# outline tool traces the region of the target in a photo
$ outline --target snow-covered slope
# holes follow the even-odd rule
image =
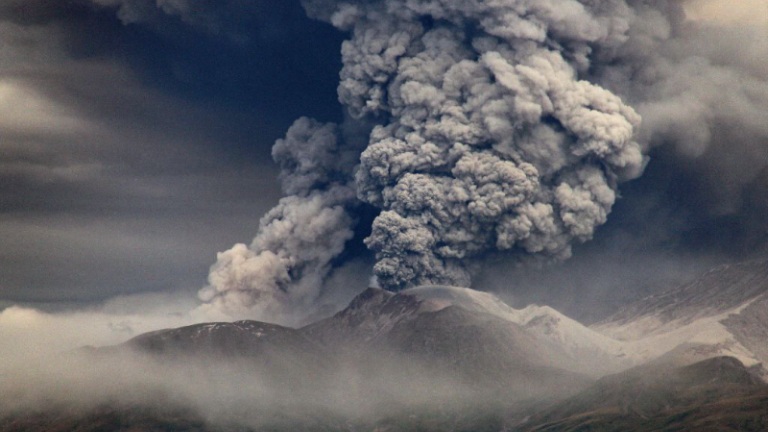
[[[592,326],[596,330],[621,340],[635,340],[642,337],[670,332],[702,319],[725,316],[737,312],[756,299],[768,293],[768,260],[757,260],[721,266],[709,271],[687,284],[653,295],[624,307],[605,320]]]
[[[515,332],[520,338],[522,334],[536,343],[524,345],[529,347],[536,346],[535,352],[519,352],[517,356],[539,357],[543,355],[548,363],[573,372],[598,376],[622,370],[637,364],[634,358],[627,355],[624,343],[614,340],[587,327],[549,307],[533,305],[521,310],[514,309],[491,294],[470,289],[446,286],[422,286],[394,294],[371,287],[361,294],[344,310],[332,317],[301,329],[307,336],[324,344],[349,346],[351,341],[358,344],[375,344],[396,329],[449,308],[457,308],[470,313],[492,317],[509,324],[509,332]]]
[[[768,261],[762,260],[722,266],[708,272],[692,282],[628,306],[614,315],[612,319],[587,327],[548,306],[532,305],[520,310],[514,309],[491,294],[465,288],[442,286],[426,286],[410,289],[388,297],[388,302],[409,306],[379,322],[379,331],[383,334],[396,322],[411,319],[425,312],[434,312],[451,306],[474,312],[488,314],[518,325],[537,340],[548,345],[550,350],[561,359],[560,366],[569,370],[594,375],[604,375],[656,360],[687,364],[719,356],[735,357],[749,367],[768,362]]]
[[[491,294],[466,288],[439,286],[426,286],[403,291],[402,295],[413,296],[429,304],[431,310],[452,305],[473,311],[491,314],[519,325],[536,338],[550,345],[560,353],[572,370],[597,375],[607,374],[633,366],[638,363],[627,354],[624,344],[589,328],[548,306],[531,305],[521,310],[514,309]]]
[[[748,366],[764,363],[768,365],[768,260],[757,260],[723,266],[713,269],[689,283],[647,298],[623,308],[607,319],[592,326],[593,330],[625,343],[626,349],[641,362],[661,357],[683,363],[724,355],[736,357]]]

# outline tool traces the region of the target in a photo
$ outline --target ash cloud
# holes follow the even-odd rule
[[[389,0],[357,2],[304,0],[308,16],[327,22],[350,35],[341,47],[343,63],[337,95],[350,116],[344,124],[359,122],[375,125],[363,145],[356,141],[348,154],[359,153],[358,166],[335,177],[358,195],[344,206],[352,221],[361,205],[379,212],[364,243],[376,256],[374,271],[377,283],[391,291],[429,283],[471,286],[474,274],[501,256],[512,257],[513,263],[554,263],[571,257],[573,246],[592,239],[620,199],[619,184],[641,177],[652,155],[665,151],[677,155],[679,165],[691,164],[698,177],[717,172],[708,190],[713,195],[707,214],[721,214],[738,205],[740,192],[765,168],[766,104],[765,62],[762,47],[749,50],[735,45],[754,30],[736,30],[687,19],[684,2],[513,1],[507,2]],[[341,254],[341,248],[328,246],[322,263],[287,254],[281,261],[319,269],[306,278],[302,269],[287,277],[284,271],[269,291],[286,302],[281,306],[290,310],[292,292],[320,295],[332,258]],[[257,254],[273,223],[293,223],[285,208],[302,206],[308,192],[283,189],[290,195],[276,210],[277,218],[267,216],[251,249]],[[284,184],[297,167],[310,170],[295,180],[308,185],[327,175],[323,153],[297,155],[282,178]],[[235,292],[254,302],[262,294],[256,285],[212,282],[201,298],[216,302]],[[212,278],[229,262],[226,255],[213,267]],[[329,193],[327,184],[319,183],[312,191],[319,196]],[[333,202],[315,209],[316,215],[339,206]],[[298,232],[280,240],[285,244],[296,243]],[[676,165],[670,172],[686,172]]]
[[[634,246],[653,251],[669,247],[731,256],[736,248],[758,250],[767,227],[760,213],[765,207],[768,47],[744,43],[760,37],[753,27],[702,19],[719,0],[695,7],[694,21],[685,16],[691,2],[645,1],[514,1],[508,2],[393,0],[349,1],[307,0],[302,3],[309,17],[331,24],[345,34],[338,94],[347,116],[326,115],[328,105],[310,97],[311,74],[291,76],[290,113],[272,129],[281,130],[297,115],[299,100],[307,100],[306,114],[323,120],[299,119],[273,152],[285,198],[262,219],[256,240],[221,253],[201,294],[206,311],[289,322],[299,315],[317,312],[326,297],[337,297],[333,281],[356,272],[375,255],[375,274],[379,285],[393,290],[429,282],[471,285],[493,267],[558,262],[579,251],[595,252],[579,245],[597,236],[603,245],[627,232]],[[15,80],[2,89],[15,99],[25,98],[46,120],[49,129],[12,131],[45,143],[56,130],[55,141],[79,148],[70,135],[85,130],[89,145],[105,135],[121,137],[112,149],[84,149],[71,164],[72,152],[55,151],[56,162],[26,163],[40,154],[18,144],[11,169],[3,172],[57,190],[71,183],[101,191],[105,174],[119,174],[118,183],[135,171],[117,164],[136,141],[136,153],[149,154],[158,142],[185,143],[173,154],[182,154],[188,143],[208,144],[232,112],[219,112],[210,133],[176,133],[210,114],[194,103],[179,109],[179,94],[145,85],[151,74],[129,61],[122,63],[105,55],[126,43],[115,34],[142,34],[146,28],[177,42],[188,37],[209,38],[224,50],[256,40],[279,51],[316,40],[285,15],[297,2],[178,0],[80,0],[63,5],[49,0],[12,1],[0,7],[13,61],[6,75]],[[188,231],[202,231],[224,212],[237,219],[238,207],[217,205],[221,189],[235,191],[238,184],[266,184],[261,178],[249,179],[240,170],[208,193],[188,200],[212,205],[217,213]],[[249,74],[231,76],[218,70],[206,79],[191,60],[162,69],[187,84],[203,79],[234,83],[222,99],[241,89]],[[85,44],[93,18],[118,15],[107,42]],[[125,182],[117,188],[166,199],[185,187],[159,191],[153,183]],[[128,83],[122,91],[88,90],[86,75]],[[654,215],[657,244],[648,245],[644,214]],[[126,111],[142,132],[111,120]],[[173,131],[154,137],[167,123],[145,120],[166,118],[172,113]],[[283,98],[260,91],[260,109]],[[173,169],[186,173],[208,156],[200,157]],[[169,166],[163,159],[150,167],[153,175]],[[33,125],[29,119],[10,117],[16,127]],[[269,77],[257,75],[251,80],[262,90]],[[10,202],[23,208],[24,195],[17,193]],[[76,92],[63,84],[78,75]],[[202,245],[216,233],[194,236]],[[271,192],[259,205],[275,203]],[[310,55],[307,49],[303,62],[319,62]],[[132,109],[114,108],[127,99]],[[262,64],[276,63],[276,57],[266,56]],[[196,29],[174,37],[184,26]],[[61,182],[44,182],[52,174]],[[34,51],[20,49],[31,41]],[[210,88],[219,97],[221,85]]]
[[[648,17],[631,26],[627,42],[621,48],[594,51],[589,69],[582,76],[622,96],[644,118],[637,139],[648,149],[650,161],[642,177],[622,186],[622,195],[606,225],[597,234],[596,241],[576,248],[574,260],[542,272],[531,269],[517,269],[506,260],[487,267],[480,286],[516,296],[511,302],[519,306],[532,302],[550,304],[574,317],[590,321],[604,317],[618,306],[653,293],[656,289],[674,286],[719,263],[751,258],[767,252],[768,228],[764,215],[767,207],[768,105],[768,47],[750,42],[768,37],[767,2],[728,2],[716,0],[699,2],[632,4],[639,9],[645,8]],[[752,19],[740,18],[749,13]],[[516,287],[508,287],[513,279]]]
[[[598,226],[604,223],[616,198],[617,183],[638,176],[644,164],[641,147],[632,138],[641,118],[615,95],[580,79],[568,56],[592,43],[610,43],[616,36],[601,28],[607,17],[593,16],[580,3],[565,3],[572,16],[551,17],[553,5],[455,3],[375,2],[354,12],[335,3],[309,2],[307,8],[341,27],[352,27],[353,38],[342,47],[346,67],[341,71],[340,98],[356,115],[390,116],[387,122],[373,131],[369,147],[363,152],[356,180],[360,199],[384,211],[373,225],[373,234],[366,242],[379,258],[374,271],[382,286],[395,290],[426,283],[469,284],[472,276],[465,263],[498,250],[558,259],[569,257],[572,243],[589,240]],[[550,48],[561,38],[574,45],[573,51]],[[430,27],[422,23],[424,17],[435,20]]]
[[[232,316],[247,316],[254,313],[265,319],[285,322],[286,304],[305,310],[310,310],[321,295],[320,288],[330,271],[332,260],[344,251],[346,243],[354,237],[355,224],[359,221],[354,210],[359,205],[351,179],[357,153],[344,145],[336,124],[322,124],[307,118],[300,118],[288,131],[285,139],[277,141],[272,152],[274,160],[281,166],[280,182],[286,196],[261,219],[259,233],[250,246],[239,244],[220,254],[209,275],[209,286],[200,291],[200,298],[207,303],[202,310],[213,309]]]
[[[376,255],[375,275],[380,286],[393,290],[426,283],[471,285],[472,268],[490,254],[510,253],[522,259],[560,260],[570,257],[572,244],[591,240],[597,227],[605,223],[617,198],[619,183],[639,176],[645,164],[644,149],[635,139],[641,118],[616,95],[578,76],[588,66],[589,54],[599,47],[611,48],[624,44],[634,10],[619,2],[610,7],[586,5],[578,2],[512,3],[381,1],[350,3],[330,1],[304,1],[309,16],[328,22],[352,35],[342,46],[343,66],[338,97],[351,116],[348,122],[367,121],[375,124],[364,148],[358,144],[360,164],[351,172],[338,172],[347,188],[357,190],[346,209],[354,211],[357,200],[380,211],[365,242]],[[307,292],[303,281],[310,281],[319,293],[329,260],[311,262],[297,254],[285,254],[280,263],[263,270],[250,258],[242,259],[244,266],[231,266],[230,252],[249,253],[242,245],[222,255],[211,271],[211,285],[202,292],[201,299],[215,303],[229,299],[252,307],[267,288],[270,300]],[[289,197],[262,224],[262,228],[250,249],[262,262],[275,261],[275,250],[261,251],[275,224],[293,224],[288,207],[301,208],[308,194],[302,190]],[[302,172],[296,181],[310,183],[325,175],[324,155],[304,153],[288,166],[283,182],[290,185],[294,167],[318,167],[311,177]],[[230,274],[258,273],[259,285],[219,277],[221,268]],[[322,183],[312,192],[318,201],[332,189]],[[297,243],[302,234],[297,232],[280,240],[280,244]],[[325,247],[329,257],[340,255],[340,248]],[[307,263],[315,270],[308,279],[301,268]],[[339,205],[335,201],[322,206],[322,211],[331,211]],[[276,161],[285,145],[284,140],[276,145]],[[289,275],[297,261],[299,270]]]
[[[705,256],[718,256],[721,261],[740,259],[765,251],[768,226],[764,219],[766,180],[768,163],[768,46],[749,42],[768,37],[768,27],[758,22],[745,21],[735,25],[721,14],[695,15],[700,20],[686,20],[680,12],[663,9],[661,16],[636,27],[622,50],[596,52],[589,78],[622,95],[644,117],[639,139],[650,148],[651,162],[645,175],[626,189],[627,196],[634,202],[653,201],[657,203],[653,212],[672,216],[655,227],[673,239],[678,253]],[[763,16],[767,3],[756,2],[733,7],[734,11],[750,10],[756,16]],[[699,4],[692,2],[686,7],[721,10],[726,2],[712,1]],[[619,220],[626,220],[637,206],[628,206]]]

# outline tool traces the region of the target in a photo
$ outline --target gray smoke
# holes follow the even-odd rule
[[[665,7],[657,6],[654,10],[645,5],[644,14],[649,17],[630,28],[628,41],[619,48],[601,50],[594,53],[593,68],[587,73],[588,78],[620,94],[644,117],[639,139],[651,147],[666,146],[678,156],[681,162],[675,167],[705,186],[708,206],[702,210],[714,216],[740,211],[745,188],[759,177],[768,165],[768,44],[756,42],[768,37],[766,30],[748,26],[736,27],[721,27],[687,21],[675,2]],[[754,1],[754,14],[766,14],[768,5]]]
[[[300,118],[289,130],[285,139],[279,140],[273,148],[273,157],[282,169],[280,179],[285,196],[279,204],[262,218],[258,234],[250,246],[239,244],[227,251],[219,254],[217,263],[211,267],[208,286],[200,291],[200,298],[207,303],[203,308],[221,311],[232,317],[258,316],[268,320],[285,322],[291,319],[286,315],[292,306],[305,310],[313,304],[320,294],[320,288],[330,269],[331,261],[344,250],[345,245],[352,237],[357,218],[353,209],[359,204],[350,180],[358,151],[344,149],[335,124],[321,124],[311,119]]]
[[[374,273],[380,285],[393,291],[420,284],[468,285],[483,259],[502,253],[526,262],[568,259],[574,244],[591,240],[597,228],[604,224],[619,196],[618,185],[642,174],[653,146],[670,143],[693,157],[702,154],[711,144],[717,125],[735,118],[743,133],[764,137],[768,98],[764,60],[757,59],[760,51],[734,59],[706,44],[707,29],[685,20],[682,2],[605,0],[374,0],[363,1],[303,0],[308,14],[351,34],[342,47],[343,60],[338,95],[351,117],[344,125],[376,123],[367,140],[342,139],[336,128],[301,119],[275,147],[274,155],[284,172],[281,178],[287,197],[262,220],[261,230],[251,246],[239,245],[221,255],[211,271],[210,286],[200,294],[203,300],[231,311],[282,311],[315,301],[335,259],[351,238],[362,203],[380,212],[365,243],[377,255]],[[767,165],[756,161],[753,172]],[[763,146],[755,151],[765,157]]]
[[[339,89],[340,99],[356,117],[369,116],[388,119],[374,130],[355,177],[359,199],[382,210],[366,243],[378,255],[375,273],[381,285],[391,290],[426,283],[469,285],[472,278],[467,264],[490,253],[505,251],[550,259],[568,258],[573,243],[589,240],[605,220],[617,198],[617,184],[640,175],[644,165],[643,148],[633,139],[641,118],[616,95],[578,77],[595,46],[617,46],[626,40],[631,10],[621,2],[592,4],[574,1],[391,1],[352,3],[330,1],[305,1],[308,13],[353,33],[342,49],[344,62]]]

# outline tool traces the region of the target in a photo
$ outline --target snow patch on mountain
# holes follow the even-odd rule
[[[442,286],[425,286],[404,291],[398,295],[411,296],[419,299],[422,310],[432,311],[451,306],[457,306],[468,310],[492,314],[521,326],[534,336],[558,348],[574,365],[573,369],[599,374],[612,373],[665,357],[675,357],[675,361],[687,364],[719,356],[734,356],[747,366],[754,366],[768,360],[742,343],[743,337],[734,333],[734,325],[725,323],[738,322],[737,318],[762,296],[754,297],[755,289],[752,284],[747,285],[748,293],[734,298],[746,299],[740,304],[730,307],[709,284],[699,283],[685,288],[684,295],[676,294],[663,295],[663,306],[659,310],[645,309],[642,315],[612,323],[601,323],[591,329],[548,306],[531,305],[523,309],[514,309],[493,295],[466,288]],[[741,265],[721,267],[704,275],[707,279],[715,276],[717,282],[730,281],[743,285],[745,280],[755,282],[754,277]],[[735,270],[739,272],[737,279],[730,273]],[[702,286],[713,292],[701,293]],[[688,304],[681,304],[680,300],[690,300]]]
[[[748,366],[768,363],[768,303],[768,260],[755,260],[717,267],[703,274],[692,282],[649,297],[623,308],[607,320],[594,325],[590,328],[612,338],[622,341],[640,363],[662,357],[679,363],[685,361],[692,362],[723,355],[735,357]]]
[[[412,297],[420,301],[421,311],[432,312],[440,310],[450,306],[457,306],[469,311],[487,313],[519,324],[519,312],[512,308],[492,294],[471,289],[451,286],[431,285],[417,287],[400,292],[399,295]]]
[[[411,296],[420,300],[423,311],[435,311],[450,306],[457,306],[475,312],[487,313],[516,324],[522,327],[539,340],[547,343],[561,352],[575,370],[596,375],[611,373],[634,366],[637,362],[629,353],[624,343],[599,333],[547,306],[531,305],[518,311],[491,294],[466,288],[443,286],[424,286],[402,291],[400,295]]]
[[[435,285],[417,287],[396,293],[371,288],[362,293],[344,310],[333,317],[307,327],[303,331],[312,338],[327,343],[332,339],[370,343],[386,335],[394,328],[429,313],[436,313],[451,307],[494,316],[512,324],[537,341],[550,356],[554,356],[561,367],[570,371],[598,376],[614,373],[653,361],[670,361],[682,365],[720,356],[735,357],[749,367],[768,362],[768,291],[768,261],[756,261],[717,267],[690,283],[650,297],[622,309],[610,319],[589,328],[548,306],[531,305],[519,310],[511,307],[492,294],[467,288]]]
[[[689,361],[699,361],[709,358],[721,356],[731,356],[738,359],[747,366],[753,366],[761,362],[754,353],[742,345],[722,322],[734,314],[738,315],[748,304],[731,311],[710,317],[699,319],[683,325],[674,325],[679,323],[671,322],[662,327],[656,328],[651,332],[634,340],[624,341],[627,352],[640,364],[659,358],[670,353],[677,352],[678,356],[690,357]],[[690,347],[687,352],[682,347]],[[622,329],[614,329],[620,333]]]
[[[465,288],[442,286],[425,286],[404,291],[400,294],[413,296],[421,300],[425,310],[436,310],[450,306],[458,306],[471,311],[491,314],[519,325],[543,337],[550,339],[554,342],[571,345],[575,347],[593,346],[610,352],[619,353],[622,345],[619,341],[614,340],[591,329],[548,306],[530,305],[523,309],[517,310],[511,307],[492,294]]]

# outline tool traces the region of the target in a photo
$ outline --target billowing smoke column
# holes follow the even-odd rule
[[[435,283],[469,286],[472,277],[468,269],[474,260],[501,251],[548,259],[567,259],[573,243],[587,241],[605,220],[616,200],[618,183],[639,176],[645,164],[643,148],[633,139],[641,117],[612,92],[579,78],[579,73],[588,70],[591,51],[618,47],[626,41],[631,10],[623,1],[553,0],[392,0],[348,2],[331,0],[305,0],[307,13],[352,33],[344,45],[339,98],[354,119],[377,122],[366,144],[343,139],[334,125],[321,125],[306,119],[299,120],[275,146],[272,154],[283,170],[281,178],[286,197],[262,220],[260,232],[250,247],[241,244],[220,255],[200,298],[234,314],[255,309],[259,313],[277,313],[287,306],[316,300],[334,257],[341,253],[353,234],[356,208],[363,202],[381,210],[365,243],[376,255],[375,275],[382,286],[393,291],[420,284]]]
[[[402,60],[386,91],[368,77],[343,82],[342,88],[368,86],[367,94],[387,94],[387,101],[350,101],[350,105],[363,110],[385,110],[394,116],[392,122],[373,131],[370,147],[361,155],[361,167],[356,176],[359,198],[384,210],[374,224],[373,233],[366,243],[377,253],[376,277],[385,288],[400,289],[412,284],[437,283],[468,285],[471,278],[462,262],[494,250],[513,250],[559,258],[569,257],[571,242],[589,240],[597,226],[603,224],[615,200],[616,182],[638,174],[644,162],[639,145],[631,140],[640,117],[616,96],[585,81],[578,81],[574,70],[560,53],[540,45],[546,41],[541,34],[515,41],[519,46],[489,36],[469,42],[463,30],[456,28],[421,29],[412,58]],[[502,35],[511,30],[492,27],[485,32]],[[363,69],[372,69],[365,58]]]
[[[614,94],[578,78],[577,67],[584,66],[592,45],[622,44],[628,27],[614,24],[623,4],[595,7],[575,1],[388,1],[354,4],[332,1],[306,1],[309,13],[353,33],[342,49],[344,62],[339,90],[340,99],[354,115],[387,119],[374,130],[355,177],[359,199],[382,210],[366,243],[378,255],[375,273],[381,285],[392,290],[425,283],[470,284],[467,260],[495,251],[519,251],[529,255],[568,258],[572,242],[588,240],[605,220],[616,198],[616,183],[639,175],[644,163],[641,147],[632,138],[641,118]]]
[[[289,130],[285,139],[277,141],[273,149],[273,157],[282,169],[280,178],[286,197],[261,219],[259,233],[250,246],[239,244],[227,251],[219,254],[217,263],[212,267],[209,276],[209,286],[200,291],[200,297],[208,306],[232,316],[246,316],[251,315],[280,320],[287,306],[300,307],[304,301],[310,303],[318,297],[319,288],[330,269],[331,260],[343,251],[346,242],[353,237],[353,230],[357,220],[353,209],[359,204],[351,178],[359,151],[348,151],[340,144],[336,126],[332,124],[322,125],[311,119],[300,118]]]

